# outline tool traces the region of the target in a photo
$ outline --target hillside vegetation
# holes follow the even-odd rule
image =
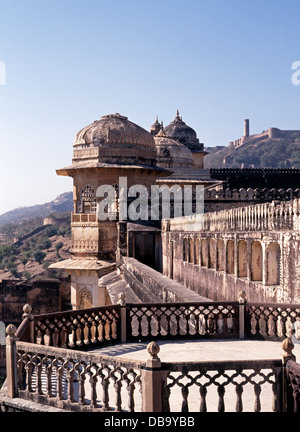
[[[0,249],[0,279],[13,278],[22,278],[27,280],[38,277],[50,278],[62,276],[62,272],[48,269],[49,265],[59,260],[70,258],[69,253],[71,238],[70,215],[66,213],[48,215],[53,219],[53,224],[46,227],[44,231],[25,240],[21,244],[17,243],[13,243],[13,239],[27,234],[36,228],[42,225],[43,221],[40,217],[36,217],[17,224],[11,223],[3,225],[0,229],[1,236]]]
[[[257,141],[254,140],[234,149],[227,146],[217,151],[213,151],[205,157],[205,167],[208,168],[269,168],[300,168],[300,138],[268,138],[263,140]]]

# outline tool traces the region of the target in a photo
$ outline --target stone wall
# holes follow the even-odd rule
[[[246,291],[249,301],[276,302],[300,302],[299,282],[300,276],[299,250],[300,246],[299,217],[299,199],[285,203],[275,203],[252,206],[174,219],[162,222],[163,274],[183,284],[198,294],[220,301],[236,299],[241,290]]]
[[[208,301],[208,299],[190,290],[181,284],[175,282],[153,269],[141,263],[134,258],[122,257],[122,262],[120,269],[122,276],[137,296],[142,302],[148,302],[152,303],[159,302],[197,302]]]
[[[62,310],[70,309],[70,282],[68,279],[56,280],[38,280],[31,282],[3,280],[0,284],[0,321],[3,321],[7,325],[11,323],[17,326],[19,325],[22,319],[23,310],[22,309],[25,304],[30,304],[33,314],[37,314],[55,312]]]

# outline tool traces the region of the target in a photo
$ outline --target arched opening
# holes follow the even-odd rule
[[[209,241],[209,267],[211,268],[215,268],[216,266],[216,248],[215,250],[216,240],[212,238]]]
[[[93,296],[91,291],[85,287],[84,288],[80,290],[79,294],[78,309],[84,309],[93,307]]]
[[[189,261],[190,263],[194,263],[194,242],[192,238],[190,238],[189,241]]]
[[[235,259],[234,246],[234,242],[233,240],[229,240],[227,243],[227,273],[232,274],[234,274],[234,263]]]
[[[184,238],[183,243],[183,261],[187,261],[188,259],[188,239],[186,238]]]
[[[200,263],[200,239],[198,238],[196,238],[195,243],[195,264],[199,265]]]
[[[279,271],[280,267],[280,247],[278,243],[276,242],[271,242],[267,247],[267,285],[279,285],[280,281],[280,275]]]
[[[251,249],[251,280],[256,281],[262,281],[262,247],[260,242],[255,240],[252,244]]]
[[[202,261],[202,265],[208,267],[208,243],[207,239],[202,239],[201,244],[201,249]]]
[[[217,244],[217,255],[218,259],[217,268],[219,271],[224,271],[225,266],[224,263],[224,258],[225,254],[224,247],[224,240],[220,239],[218,239]]]
[[[238,244],[238,276],[241,277],[247,277],[247,244],[245,240],[241,240]]]

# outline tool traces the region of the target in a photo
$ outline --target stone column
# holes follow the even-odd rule
[[[16,358],[16,342],[19,338],[15,336],[17,330],[13,323],[7,326],[6,333],[7,333],[6,342],[6,362],[7,384],[7,397],[14,398],[17,394],[17,381]]]
[[[245,119],[244,122],[244,135],[245,137],[249,137],[249,119]]]
[[[159,345],[155,342],[151,342],[147,347],[150,357],[146,363],[146,367],[142,372],[142,412],[163,412],[163,377],[164,371],[161,370],[161,361],[157,355],[160,350]]]

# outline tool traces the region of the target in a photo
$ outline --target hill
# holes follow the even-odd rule
[[[69,250],[71,243],[71,234],[70,217],[69,213],[60,213],[58,214],[51,214],[52,220],[52,225],[47,225],[44,230],[32,235],[30,228],[34,227],[39,222],[39,218],[29,219],[19,224],[7,224],[0,228],[4,231],[3,236],[5,241],[0,243],[0,279],[22,278],[27,280],[38,277],[47,278],[51,278],[60,276],[62,272],[48,269],[49,265],[62,259],[66,259],[70,258]],[[12,243],[11,238],[20,232],[25,233],[29,231],[29,237],[25,235],[24,240]]]
[[[265,136],[250,137],[243,144],[235,146],[231,145],[221,147],[209,148],[206,150],[210,153],[205,157],[205,168],[300,168],[300,135],[283,136],[272,138]]]
[[[17,224],[33,218],[39,217],[42,218],[46,217],[52,213],[58,213],[71,212],[73,209],[73,192],[66,192],[56,197],[53,201],[43,204],[25,207],[21,207],[10,211],[0,215],[0,227],[6,224],[11,223]]]

